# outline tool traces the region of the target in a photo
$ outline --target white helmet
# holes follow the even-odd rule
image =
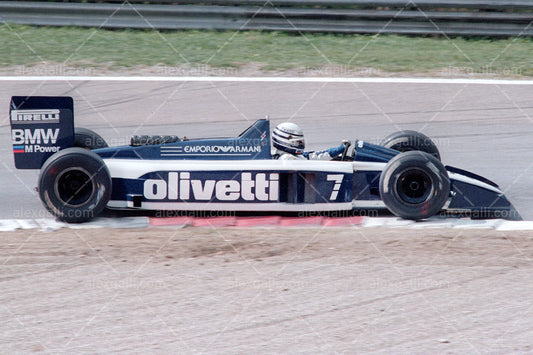
[[[273,146],[279,150],[292,154],[302,154],[305,147],[305,142],[303,132],[298,125],[288,122],[279,124],[274,130],[272,136]]]

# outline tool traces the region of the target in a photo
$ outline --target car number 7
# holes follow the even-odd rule
[[[328,174],[327,177],[327,181],[333,181],[335,182],[330,196],[330,200],[336,200],[343,180],[344,176],[343,174]]]

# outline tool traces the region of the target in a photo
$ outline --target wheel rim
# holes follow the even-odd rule
[[[396,183],[396,192],[399,198],[406,203],[416,205],[424,203],[431,197],[433,190],[432,178],[423,170],[410,168],[410,169],[400,173]]]
[[[66,205],[74,207],[83,205],[89,201],[90,201],[94,193],[94,185],[90,175],[86,170],[79,168],[71,168],[60,173],[56,179],[55,190],[56,188],[56,194],[61,201]]]

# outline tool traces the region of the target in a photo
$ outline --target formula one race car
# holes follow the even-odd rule
[[[352,150],[347,143],[343,153],[332,161],[276,160],[271,155],[269,120],[258,120],[238,136],[229,138],[181,139],[176,136],[133,136],[129,146],[109,147],[99,135],[87,129],[74,128],[73,100],[69,97],[12,97],[10,112],[13,149],[16,168],[21,169],[40,169],[38,189],[42,202],[51,213],[66,222],[84,222],[100,214],[105,209],[196,211],[212,210],[266,212],[303,212],[348,211],[362,209],[385,209],[402,218],[418,220],[427,218],[443,211],[447,213],[467,213],[478,216],[517,219],[519,215],[496,184],[475,174],[442,164],[437,147],[427,136],[413,131],[401,131],[388,136],[380,146],[356,140]]]

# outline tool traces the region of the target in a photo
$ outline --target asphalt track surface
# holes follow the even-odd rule
[[[482,85],[471,83],[450,84],[436,83],[397,83],[269,82],[89,81],[0,81],[0,106],[3,110],[0,134],[0,147],[1,219],[52,217],[43,209],[35,189],[39,172],[14,170],[8,113],[10,96],[15,95],[73,96],[75,103],[75,125],[94,129],[105,138],[110,145],[128,144],[130,136],[136,134],[173,134],[190,137],[235,136],[255,120],[269,115],[272,127],[288,119],[304,128],[308,149],[320,149],[338,145],[342,139],[362,139],[376,144],[388,134],[401,129],[418,130],[433,138],[438,145],[444,163],[471,171],[495,181],[525,219],[533,220],[533,110],[531,85]]]

